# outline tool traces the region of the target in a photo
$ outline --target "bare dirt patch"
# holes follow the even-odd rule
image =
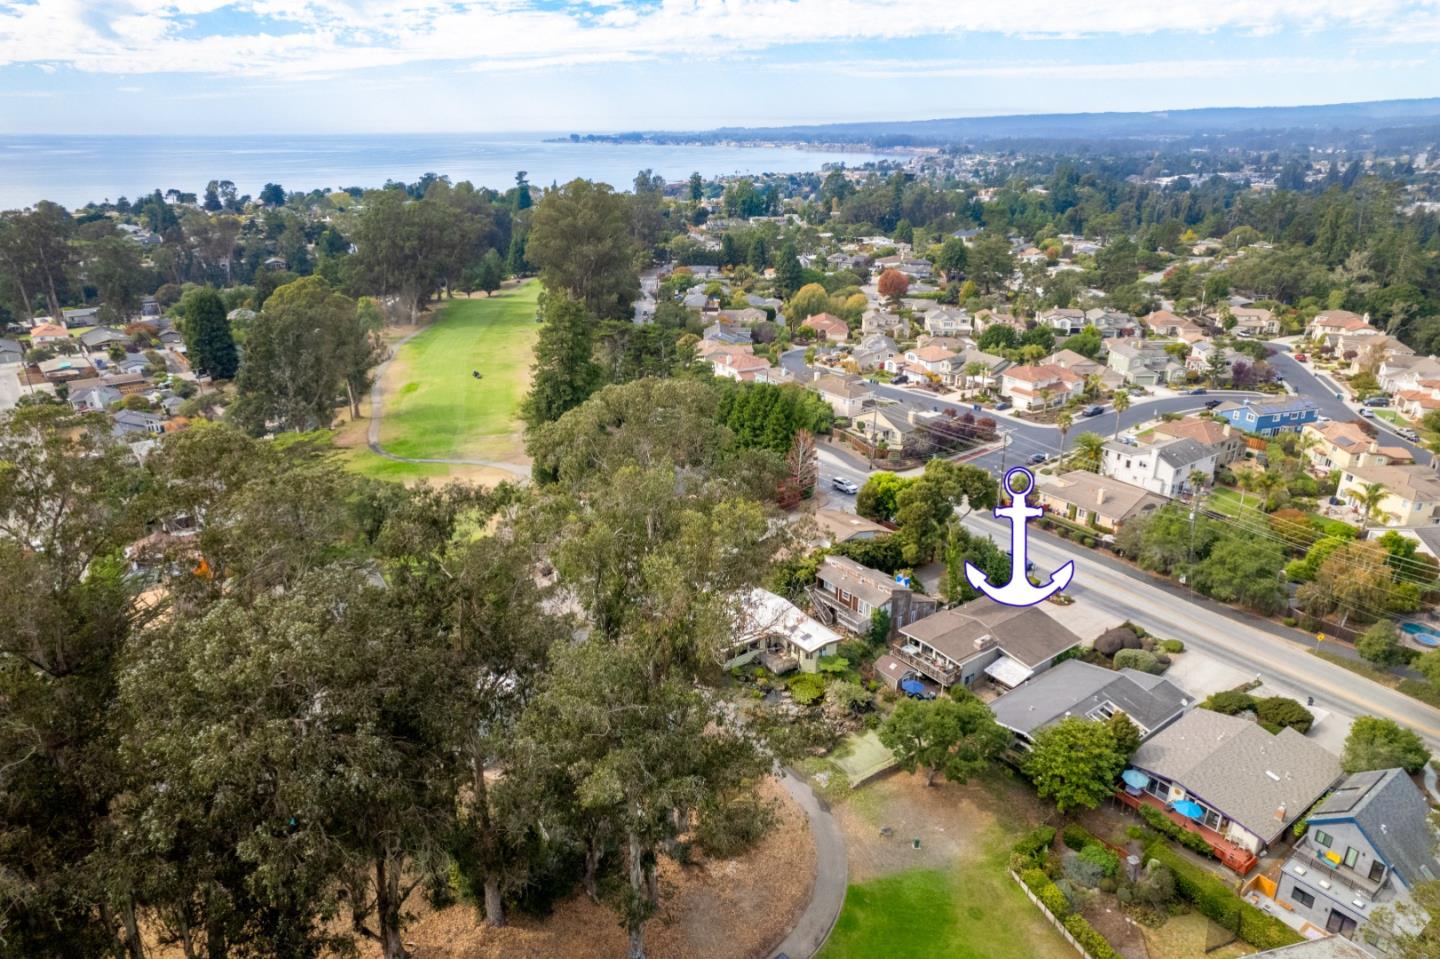
[[[760,959],[784,936],[808,901],[815,871],[815,849],[804,814],[772,780],[762,786],[763,795],[781,800],[777,825],[755,849],[733,860],[705,860],[684,868],[666,860],[661,872],[665,898],[660,914],[646,926],[647,952],[656,959]],[[491,930],[480,924],[474,906],[462,905],[435,912],[416,902],[409,906],[418,916],[405,935],[418,959],[611,959],[626,954],[627,938],[612,908],[592,903],[582,893],[560,904],[551,916],[542,920],[518,917],[505,929]],[[379,950],[365,946],[360,955],[374,959]]]

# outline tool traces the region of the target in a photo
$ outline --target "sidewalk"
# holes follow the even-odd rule
[[[842,908],[848,883],[848,868],[843,836],[827,805],[818,798],[800,773],[787,767],[781,785],[806,813],[816,848],[816,874],[810,901],[790,932],[770,954],[771,959],[784,955],[792,959],[809,959],[817,953],[828,937]]]

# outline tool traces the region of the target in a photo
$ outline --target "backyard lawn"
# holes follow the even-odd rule
[[[385,377],[384,413],[380,436],[381,446],[393,453],[405,457],[510,460],[521,454],[519,407],[528,386],[533,346],[540,326],[534,321],[540,284],[534,282],[505,290],[492,297],[448,301],[433,324],[400,348]]]
[[[880,956],[946,956],[952,959],[1071,959],[1075,951],[1045,922],[1040,913],[1005,872],[1013,835],[997,832],[988,841],[983,858],[941,869],[917,868],[849,885],[843,910],[818,959],[869,959]]]

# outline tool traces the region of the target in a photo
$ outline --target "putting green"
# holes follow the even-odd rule
[[[539,328],[535,318],[540,285],[533,281],[491,296],[448,301],[433,325],[402,345],[385,374],[380,443],[388,452],[403,457],[518,461],[523,452],[519,407],[528,387],[534,344]]]

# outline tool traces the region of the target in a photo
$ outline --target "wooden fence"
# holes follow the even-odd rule
[[[1014,870],[1007,870],[1010,876],[1049,922],[1079,954],[1084,959],[1094,959],[1087,949],[1065,928],[1063,924],[1022,880]]]

